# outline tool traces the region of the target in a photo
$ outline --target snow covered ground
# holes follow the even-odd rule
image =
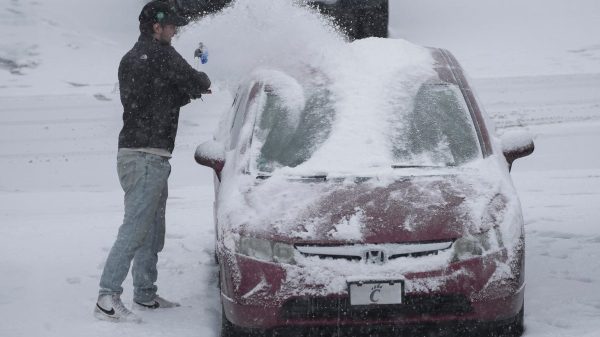
[[[220,313],[215,267],[213,263],[212,178],[209,170],[193,162],[194,146],[209,138],[223,109],[230,103],[229,85],[235,70],[240,71],[255,64],[258,51],[274,44],[284,50],[320,37],[313,35],[315,21],[298,13],[277,13],[264,17],[267,11],[250,10],[243,21],[237,11],[196,25],[183,32],[176,46],[187,57],[195,47],[190,41],[210,40],[211,58],[207,72],[217,80],[215,94],[183,108],[173,165],[167,213],[167,242],[159,261],[159,293],[182,303],[183,307],[163,312],[142,312],[145,323],[116,325],[98,321],[91,316],[103,263],[122,219],[122,195],[115,171],[116,143],[121,124],[121,108],[115,88],[117,62],[137,37],[136,17],[142,2],[109,0],[103,2],[56,0],[51,2],[4,0],[0,5],[0,25],[6,34],[0,44],[0,250],[0,336],[218,336]],[[600,3],[596,0],[508,0],[500,2],[475,0],[437,1],[392,0],[391,27],[394,35],[422,44],[450,48],[471,75],[480,97],[502,133],[507,127],[522,126],[535,136],[536,150],[532,156],[515,162],[512,174],[523,204],[527,235],[525,336],[600,337],[600,176],[600,151],[594,146],[600,142],[600,37]],[[257,33],[267,25],[284,25],[286,20],[307,26],[282,27],[279,35],[262,36]],[[131,302],[131,279],[126,280],[124,301]],[[269,0],[254,0],[263,7]],[[250,37],[240,38],[245,31]]]

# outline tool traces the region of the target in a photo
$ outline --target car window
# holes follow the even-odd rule
[[[304,88],[306,100],[304,107],[301,111],[293,111],[283,98],[268,90],[263,93],[265,99],[260,116],[255,128],[252,146],[259,149],[256,158],[256,167],[261,172],[271,172],[278,167],[294,167],[308,160],[314,152],[329,136],[334,115],[334,109],[331,100],[331,92],[326,88],[312,87],[314,88]]]
[[[395,165],[431,165],[436,166],[459,165],[480,157],[481,152],[475,128],[468,109],[461,92],[457,85],[443,82],[427,82],[422,84],[414,98],[412,110],[402,118],[403,123],[396,123],[392,133],[393,154],[395,159]]]
[[[260,87],[260,83],[255,83],[247,87],[247,88],[242,95],[236,110],[235,116],[232,123],[231,128],[230,149],[235,148],[238,142],[240,133],[245,120],[246,115],[249,107],[253,100],[256,96]]]

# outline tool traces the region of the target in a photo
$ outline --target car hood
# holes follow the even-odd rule
[[[385,182],[375,179],[326,181],[281,179],[273,178],[260,182],[240,193],[240,202],[228,212],[221,212],[219,222],[227,222],[226,229],[240,234],[297,244],[385,243],[438,241],[455,239],[471,231],[476,231],[482,215],[482,205],[487,205],[498,190],[478,179],[456,175],[433,176],[405,177]]]

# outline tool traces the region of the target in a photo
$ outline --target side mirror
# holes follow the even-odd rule
[[[503,154],[507,161],[509,165],[509,171],[511,170],[512,164],[516,159],[530,155],[534,150],[534,144],[533,140],[530,135],[526,131],[522,130],[513,130],[505,133],[501,136],[502,148]]]
[[[212,140],[203,143],[196,148],[195,155],[195,160],[201,165],[206,166],[212,168],[215,172],[219,180],[221,179],[221,171],[223,170],[225,163],[225,148],[223,144]]]

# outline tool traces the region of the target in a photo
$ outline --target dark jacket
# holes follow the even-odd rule
[[[207,75],[192,68],[172,46],[160,43],[152,37],[142,34],[136,44],[121,60],[118,73],[121,101],[124,109],[123,118],[124,124],[119,136],[119,148],[159,148],[172,152],[177,131],[180,107],[190,102],[190,99],[199,98],[203,92],[210,88],[211,83]]]

